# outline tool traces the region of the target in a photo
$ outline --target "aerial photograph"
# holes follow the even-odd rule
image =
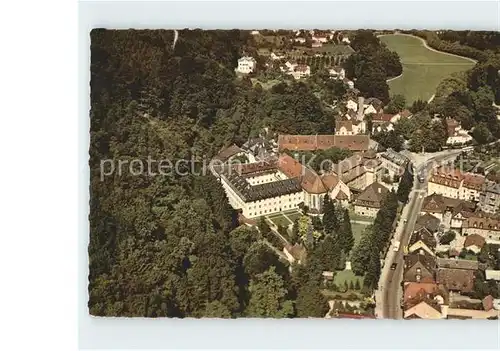
[[[98,317],[392,319],[471,319],[498,320],[500,313],[500,32],[459,30],[285,29],[206,30],[194,29],[93,29],[90,33],[90,166],[88,312]]]

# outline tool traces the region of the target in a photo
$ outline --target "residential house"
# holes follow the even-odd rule
[[[482,236],[475,234],[471,234],[466,237],[464,243],[464,249],[471,251],[476,254],[478,254],[481,250],[484,245],[485,245],[486,241]]]
[[[364,115],[375,114],[381,113],[383,105],[382,101],[376,98],[369,98],[364,101]]]
[[[354,100],[353,99],[349,99],[346,103],[346,106],[348,110],[353,110],[355,112],[359,111],[358,110],[358,103]]]
[[[446,143],[448,145],[460,145],[464,144],[473,140],[472,136],[467,133],[467,131],[463,130],[460,123],[454,119],[450,118],[446,118],[446,124],[448,137]]]
[[[441,167],[436,169],[432,172],[431,176],[428,182],[428,189],[427,193],[430,194],[436,193],[437,194],[441,194],[447,197],[457,199],[460,197],[460,188],[464,177],[462,173],[456,169],[452,169]]]
[[[243,74],[247,74],[255,71],[256,67],[256,61],[253,57],[245,56],[238,59],[238,65],[236,69],[236,71]]]
[[[335,135],[354,135],[361,134],[365,132],[365,122],[363,121],[360,122],[355,120],[338,120],[335,124]]]
[[[258,161],[262,161],[272,157],[276,156],[277,144],[272,140],[270,140],[262,136],[255,138],[251,138],[240,147],[244,152],[250,163],[253,163]]]
[[[401,176],[404,172],[409,162],[408,158],[399,153],[398,153],[393,150],[389,148],[386,151],[379,154],[379,158],[381,162],[381,167],[387,170],[390,176],[393,177],[396,175]]]
[[[354,151],[367,151],[369,148],[370,137],[366,135],[284,135],[280,134],[278,137],[278,149],[281,151],[286,150],[295,151],[308,151],[323,150],[335,147],[347,149]]]
[[[433,283],[426,283],[408,282],[404,282],[404,289],[403,300],[405,307],[413,306],[425,299],[433,299],[437,295],[441,294],[440,290],[437,284]]]
[[[492,270],[489,269],[485,270],[485,276],[486,280],[491,280],[500,281],[500,270]]]
[[[473,201],[480,201],[480,195],[483,189],[486,179],[484,176],[470,173],[466,173],[463,178],[462,184],[460,188],[459,198],[461,199]]]
[[[422,214],[428,213],[439,219],[441,221],[445,220],[444,215],[448,212],[450,212],[450,216],[448,219],[450,222],[452,215],[459,212],[463,214],[470,212],[470,213],[474,212],[475,208],[475,204],[471,202],[448,197],[444,196],[440,194],[433,193],[425,198],[424,199],[421,211]],[[459,220],[459,216],[454,219]]]
[[[400,113],[395,114],[391,120],[392,123],[397,123],[402,118],[411,118],[412,114],[408,109],[405,109],[405,110],[398,112]]]
[[[231,159],[236,157],[245,155],[245,151],[237,146],[237,145],[233,144],[233,145],[223,149],[216,155],[214,159],[221,162],[225,163]]]
[[[450,291],[465,293],[473,292],[474,274],[479,268],[479,264],[477,261],[458,259],[448,259],[438,258],[437,261],[438,266],[437,277],[437,283],[442,284]]]
[[[348,89],[354,89],[355,84],[354,83],[354,82],[346,78],[345,78],[342,80],[347,88]]]
[[[312,40],[318,42],[323,43],[327,43],[330,37],[329,35],[321,34],[315,34],[312,36]]]
[[[439,306],[435,305],[431,305],[424,301],[423,301],[418,304],[404,311],[404,319],[443,319]]]
[[[499,313],[498,310],[492,309],[487,311],[483,310],[465,309],[451,308],[447,308],[445,313],[443,314],[443,318],[452,319],[487,319],[492,318],[499,317]]]
[[[496,218],[483,217],[479,216],[471,216],[463,223],[462,232],[463,235],[467,235],[476,234],[481,236],[486,239],[500,240],[500,219]]]
[[[435,274],[437,266],[436,259],[434,256],[422,250],[417,251],[419,252],[414,252],[405,256],[404,261],[404,269],[403,280],[406,282],[431,283],[435,283]]]
[[[306,38],[302,37],[296,37],[292,39],[292,41],[303,44],[306,42]]]
[[[492,181],[485,181],[479,200],[479,204],[482,210],[490,213],[494,213],[500,210],[500,184]]]
[[[293,76],[296,80],[306,77],[310,76],[311,72],[310,67],[311,66],[300,64],[296,66],[295,66],[292,71],[289,72],[289,74]]]
[[[286,57],[284,53],[280,52],[272,52],[270,55],[271,59],[274,60],[280,60],[285,58]]]
[[[329,74],[332,79],[338,79],[342,80],[346,78],[345,75],[345,69],[340,66],[335,66],[329,69]]]
[[[373,129],[371,132],[391,131],[394,130],[394,125],[392,121],[393,120],[395,115],[383,113],[375,113],[377,114],[372,114],[372,121]],[[366,115],[366,110],[365,113]]]
[[[439,229],[440,224],[440,220],[437,218],[428,213],[419,216],[417,219],[414,230],[418,230],[422,228],[425,228],[432,233],[436,233]]]
[[[416,252],[421,252],[420,249],[425,251],[432,256],[434,256],[434,251],[437,245],[437,242],[433,234],[429,230],[424,227],[421,227],[413,232],[410,238],[408,246],[408,254]]]
[[[378,182],[374,182],[363,190],[363,191],[356,199],[354,203],[354,209],[355,213],[359,215],[371,217],[375,217],[381,207],[382,202],[385,197],[389,192],[387,188]]]
[[[377,159],[374,163],[372,159],[366,157],[369,152],[365,152],[364,156],[358,153],[341,161],[337,164],[333,164],[330,171],[337,176],[351,189],[356,191],[360,191],[364,189],[375,181],[377,176],[376,175],[378,168]]]

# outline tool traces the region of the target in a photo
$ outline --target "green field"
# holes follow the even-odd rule
[[[389,49],[395,51],[399,54],[403,67],[403,75],[389,82],[390,94],[401,94],[405,96],[408,104],[418,99],[427,101],[431,98],[440,82],[453,73],[468,70],[474,65],[474,62],[466,58],[462,58],[443,53],[432,51],[425,47],[423,41],[419,38],[411,36],[395,34],[380,36],[380,40],[387,45]]]
[[[344,270],[342,271],[338,271],[335,273],[334,282],[337,286],[343,286],[345,281],[349,284],[352,281],[354,285],[357,279],[359,281],[361,286],[362,286],[364,278],[364,277],[360,276],[356,276],[351,270]]]
[[[275,79],[264,82],[261,81],[256,78],[251,78],[252,84],[254,86],[258,83],[261,85],[264,90],[269,90],[273,86],[281,82],[282,81],[278,80]]]

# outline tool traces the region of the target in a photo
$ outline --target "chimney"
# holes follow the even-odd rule
[[[357,118],[358,120],[362,120],[363,119],[364,111],[364,98],[365,97],[362,96],[358,97],[358,103]]]

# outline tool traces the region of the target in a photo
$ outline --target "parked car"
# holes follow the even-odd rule
[[[397,265],[397,263],[393,263],[390,268],[391,270],[395,270]]]

